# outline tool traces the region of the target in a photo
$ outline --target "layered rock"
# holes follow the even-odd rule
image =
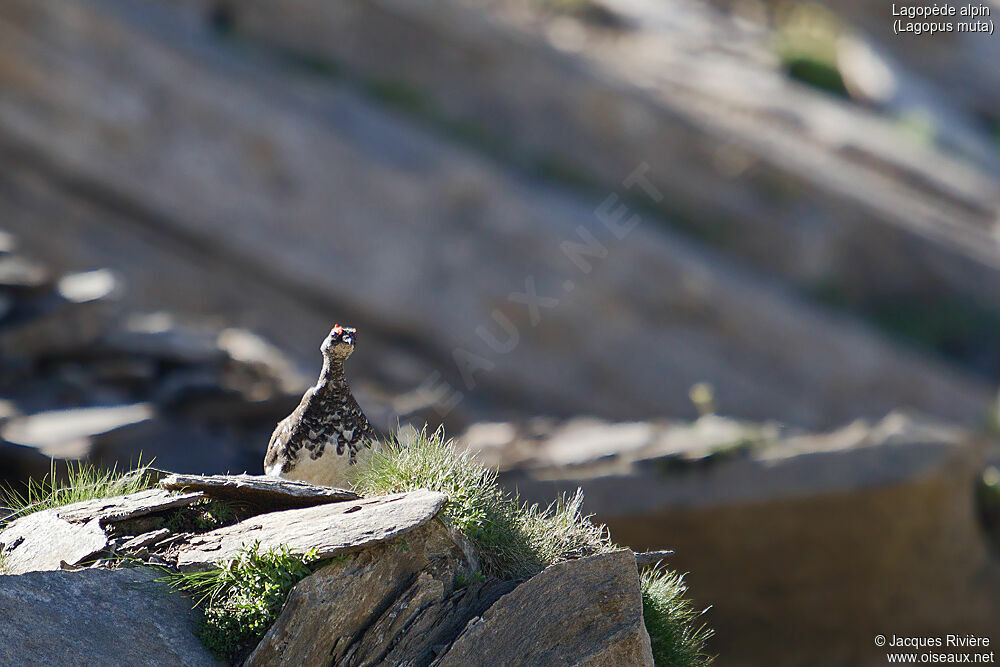
[[[402,413],[449,417],[456,426],[489,415],[516,413],[598,414],[617,419],[693,414],[687,390],[701,380],[715,385],[720,405],[738,416],[822,427],[907,406],[964,422],[979,418],[988,387],[914,352],[902,350],[854,322],[807,305],[769,282],[674,234],[654,215],[631,217],[655,202],[728,201],[730,210],[763,199],[753,224],[732,225],[744,242],[797,267],[784,275],[831,265],[863,286],[902,276],[890,285],[952,284],[936,274],[913,277],[911,264],[986,287],[996,283],[969,254],[994,247],[982,232],[996,193],[991,181],[937,154],[919,160],[935,187],[917,187],[865,169],[834,150],[862,137],[826,138],[825,130],[854,132],[856,115],[813,102],[837,119],[821,132],[789,139],[785,121],[756,126],[752,114],[733,113],[719,134],[776,153],[781,168],[762,167],[756,184],[740,191],[721,186],[709,157],[728,144],[632,88],[627,109],[589,65],[580,68],[524,35],[527,46],[485,59],[510,76],[534,72],[558,122],[531,131],[552,138],[572,128],[575,111],[597,123],[607,100],[609,125],[647,128],[635,136],[608,135],[607,142],[625,152],[586,149],[609,167],[615,193],[585,198],[529,182],[496,163],[401,123],[352,91],[263,50],[236,51],[191,13],[175,5],[87,2],[66,13],[54,3],[16,1],[3,7],[9,19],[0,56],[16,65],[1,73],[0,136],[21,159],[0,174],[0,201],[11,202],[10,224],[53,257],[113,259],[145,300],[256,323],[265,334],[317,364],[315,348],[333,313],[346,313],[368,339],[351,361],[358,376],[379,379],[356,389],[367,411],[378,394],[389,398],[383,426]],[[941,218],[954,221],[956,250],[938,250]],[[130,99],[126,121],[96,101],[120,96]],[[412,5],[439,27],[460,15]],[[384,4],[330,8],[334,12],[388,11]],[[823,188],[793,179],[797,174],[834,181]],[[577,127],[562,144],[587,147]],[[846,270],[823,249],[857,260]],[[81,231],[71,240],[58,232],[67,224]],[[492,40],[493,23],[482,19],[483,37]],[[770,219],[788,223],[771,236]],[[723,219],[711,207],[699,219]],[[874,120],[866,140],[885,128]],[[512,113],[512,127],[532,126]],[[449,41],[420,39],[429,48]],[[503,109],[492,97],[482,107]],[[127,52],[130,69],[116,66]],[[92,141],[107,134],[121,141]]]
[[[454,643],[434,664],[444,666],[533,664],[558,665],[653,665],[649,638],[642,620],[642,602],[632,552],[624,550],[551,566],[501,599],[467,627]],[[550,614],[553,608],[571,610],[568,614]],[[594,609],[601,609],[595,617]]]
[[[293,554],[311,554],[327,563],[295,585],[275,623],[246,661],[248,665],[495,664],[652,664],[650,641],[645,631],[635,556],[627,549],[552,566],[522,584],[483,579],[467,543],[436,517],[446,498],[429,490],[361,500],[346,492],[286,481],[245,476],[203,477],[170,475],[161,480],[162,486],[202,489],[186,493],[159,488],[119,497],[82,502],[21,517],[0,532],[0,562],[9,576],[0,576],[0,610],[14,619],[0,630],[0,657],[9,662],[61,662],[72,650],[94,663],[206,665],[211,662],[193,637],[190,602],[178,594],[167,597],[163,585],[151,580],[171,568],[208,570],[225,564],[243,548],[285,547]],[[222,499],[237,512],[227,526],[198,531],[190,513]],[[44,646],[33,645],[38,635],[27,630],[43,616],[60,632],[45,634]],[[263,492],[279,507],[308,500],[314,506],[272,511],[260,503]],[[159,565],[158,575],[139,569],[114,569],[139,562]],[[99,632],[118,623],[120,630]]]
[[[194,504],[206,497],[201,493],[178,494],[156,489],[114,498],[76,503],[57,508],[39,511],[15,519],[0,532],[0,554],[3,560],[3,571],[11,574],[72,568],[84,561],[96,557],[110,547],[116,524]]]
[[[613,192],[639,163],[649,163],[648,186],[659,194],[651,204],[706,240],[809,289],[834,289],[850,301],[883,307],[890,298],[958,295],[999,309],[1000,249],[994,232],[999,206],[1000,160],[977,117],[993,106],[976,85],[997,77],[982,70],[994,41],[975,35],[951,35],[934,40],[948,57],[915,57],[922,50],[893,35],[890,16],[855,1],[847,16],[861,19],[869,34],[892,53],[908,54],[912,69],[898,68],[857,34],[855,51],[867,54],[863,75],[886,70],[899,88],[921,88],[910,80],[927,69],[943,88],[910,102],[911,112],[930,107],[944,149],[908,141],[898,118],[843,103],[786,79],[771,45],[777,38],[763,17],[742,6],[732,16],[708,3],[682,1],[606,0],[578,5],[563,13],[521,1],[432,0],[334,6],[315,0],[295,0],[291,5],[263,2],[233,8],[231,19],[237,33],[328,61],[397,94],[440,123],[473,127],[519,157],[566,179],[593,180]],[[958,88],[967,103],[978,94],[979,102],[955,107],[951,90]]]
[[[400,535],[434,518],[445,499],[441,494],[403,494],[383,499],[363,500],[350,491],[261,476],[204,476],[165,474],[156,488],[111,498],[84,501],[7,518],[0,534],[0,554],[5,572],[16,574],[65,568],[71,569],[104,556],[133,555],[136,550],[153,548],[158,557],[170,557],[174,566],[182,559],[187,567],[203,569],[220,560],[233,557],[241,547],[256,542],[270,548],[282,544],[304,552],[315,545],[327,558],[350,546],[380,542]],[[193,533],[185,529],[190,522],[178,521],[177,510],[197,513],[208,500],[230,503],[235,510],[228,512],[230,526]],[[350,505],[336,505],[330,511],[321,506],[355,500]],[[361,512],[346,523],[336,517]],[[350,529],[368,525],[359,535]],[[161,473],[151,470],[144,474],[155,476]],[[267,520],[254,518],[262,514]]]
[[[360,499],[357,493],[347,490],[313,485],[308,483],[272,477],[264,477],[244,474],[240,475],[218,475],[208,476],[184,474],[171,474],[162,478],[159,482],[160,488],[178,491],[207,491],[215,498],[225,500],[233,500],[271,510],[319,505],[331,502]]]
[[[451,641],[471,618],[481,613],[498,597],[511,588],[513,584],[474,582],[464,587],[459,585],[459,576],[470,577],[463,553],[439,523],[430,523],[400,540],[368,549],[347,559],[329,564],[297,585],[292,591],[280,617],[248,660],[250,665],[269,665],[324,664],[330,660],[339,665],[372,664],[428,664],[442,645]]]
[[[531,502],[544,502],[556,493],[584,488],[588,509],[609,526],[617,542],[636,548],[672,547],[669,566],[687,572],[698,605],[712,606],[711,625],[718,631],[712,647],[730,664],[808,665],[821,663],[874,664],[885,660],[871,640],[878,634],[905,633],[915,636],[943,636],[957,626],[987,636],[1000,620],[1000,562],[987,543],[974,506],[974,490],[981,473],[985,441],[971,433],[931,421],[895,414],[873,424],[859,421],[831,433],[813,434],[710,417],[692,423],[611,424],[580,421],[566,424],[498,425],[471,430],[465,439],[489,461],[513,461],[501,473],[501,480]]]

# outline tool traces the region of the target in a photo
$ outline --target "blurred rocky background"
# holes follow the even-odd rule
[[[588,509],[610,524],[617,542],[640,548],[672,548],[716,634],[719,664],[880,664],[873,635],[983,632],[999,627],[1000,458],[995,445],[1000,343],[1000,38],[980,33],[894,36],[888,3],[803,3],[748,0],[381,0],[377,2],[150,0],[7,0],[0,7],[0,331],[0,478],[11,484],[49,472],[51,460],[87,458],[118,467],[155,457],[157,466],[183,472],[257,472],[271,430],[316,376],[319,343],[335,320],[359,327],[359,346],[347,370],[364,409],[383,430],[440,423],[501,470],[504,481],[532,502],[583,486]]]

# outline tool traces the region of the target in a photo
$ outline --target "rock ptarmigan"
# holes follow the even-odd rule
[[[356,339],[356,329],[336,324],[320,347],[324,359],[322,371],[316,384],[306,391],[296,409],[278,424],[271,437],[264,462],[265,474],[327,486],[344,487],[348,484],[347,471],[370,446],[377,435],[352,394],[344,374],[344,363],[353,352]]]

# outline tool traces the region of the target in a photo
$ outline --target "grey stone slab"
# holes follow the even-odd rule
[[[229,500],[249,502],[263,506],[269,505],[287,509],[291,507],[306,507],[335,502],[358,499],[360,495],[348,490],[314,485],[304,482],[267,476],[243,475],[214,475],[210,476],[178,474],[173,474],[160,481],[160,486],[165,489],[191,491],[200,491],[211,497]]]
[[[217,664],[194,633],[196,617],[189,599],[156,582],[157,572],[136,569],[107,570],[88,569],[77,572],[39,572],[17,576],[0,576],[0,665],[77,665],[84,666],[133,665],[198,667]]]
[[[245,546],[256,542],[265,550],[283,545],[298,553],[314,549],[321,558],[355,550],[396,538],[425,524],[434,518],[446,502],[446,496],[440,493],[421,490],[408,493],[271,513],[251,518],[237,524],[192,537],[188,544],[179,551],[178,567],[183,570],[208,569],[218,562],[233,558]]]
[[[72,522],[59,518],[53,510],[30,514],[11,523],[0,535],[0,553],[3,557],[4,572],[8,574],[20,574],[34,571],[59,570],[63,562],[71,567],[104,549],[108,543],[108,537],[96,519],[82,522]]]
[[[204,499],[204,494],[198,492],[188,493],[171,492],[164,489],[150,489],[140,492],[111,498],[90,500],[65,506],[54,510],[58,517],[67,521],[88,521],[96,518],[102,525],[129,520],[157,512],[187,506]]]

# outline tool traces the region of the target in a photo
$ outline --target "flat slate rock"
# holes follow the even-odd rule
[[[125,553],[154,545],[165,540],[171,536],[171,531],[166,528],[161,528],[134,537],[122,543],[120,550]]]
[[[262,506],[278,506],[282,508],[307,507],[336,502],[360,499],[360,495],[347,490],[314,485],[304,482],[268,476],[240,475],[222,475],[206,476],[179,474],[173,474],[161,480],[159,485],[164,489],[202,492],[211,497],[228,500],[249,502]]]
[[[205,498],[204,494],[196,492],[180,494],[161,489],[152,489],[141,492],[104,499],[84,501],[29,514],[12,522],[0,534],[0,554],[4,558],[6,572],[10,574],[60,569],[64,564],[73,566],[108,547],[109,539],[104,528],[109,524],[129,520],[157,512],[190,505]]]
[[[54,510],[47,510],[28,515],[13,522],[0,534],[0,554],[3,558],[5,574],[19,574],[36,571],[59,570],[63,562],[71,566],[105,549],[108,544],[108,537],[97,519],[83,522],[71,522],[58,517]]]
[[[262,550],[285,545],[292,551],[302,553],[314,548],[322,559],[396,538],[425,524],[434,518],[446,502],[446,495],[436,492],[419,490],[412,492],[270,513],[251,518],[234,525],[194,536],[178,555],[178,567],[183,570],[210,569],[215,563],[235,557],[243,546],[259,542]]]
[[[634,554],[638,569],[645,569],[654,568],[675,553],[673,550],[661,550],[638,553]]]
[[[37,572],[16,576],[0,576],[0,665],[172,665],[190,667],[217,664],[195,635],[196,614],[189,599],[173,592],[165,585],[155,581],[159,574],[151,570],[137,569],[110,570],[90,569],[77,572]]]
[[[72,522],[83,522],[96,519],[103,525],[124,521],[161,511],[190,505],[204,499],[206,495],[199,492],[185,493],[176,493],[163,489],[150,489],[141,492],[110,498],[85,501],[64,506],[54,510],[58,518]]]

